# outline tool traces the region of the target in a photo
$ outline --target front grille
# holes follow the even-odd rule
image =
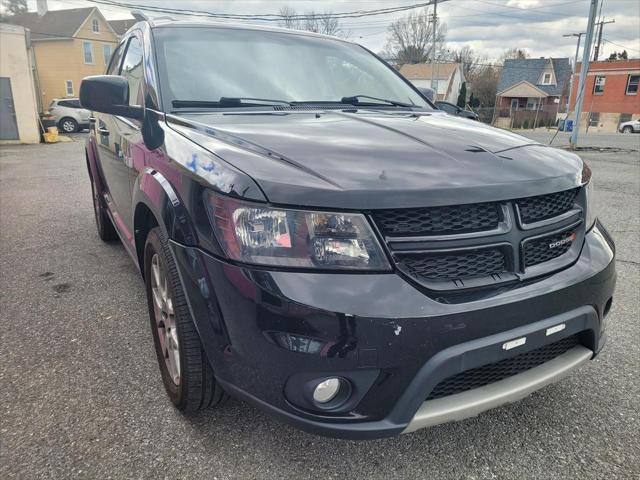
[[[556,270],[571,264],[579,254],[580,249],[570,247],[578,239],[582,241],[584,234],[583,209],[574,207],[585,199],[578,195],[579,187],[561,192],[512,200],[422,208],[372,210],[369,217],[386,241],[399,271],[427,289],[444,293],[437,298],[442,301],[449,301],[445,297],[451,293],[474,289],[478,291],[485,288],[528,280],[546,273],[545,268]],[[545,265],[532,269],[527,268],[539,264]],[[548,233],[553,229],[562,233]],[[557,261],[548,262],[560,256]]]
[[[574,335],[528,352],[477,368],[465,371],[444,380],[433,389],[427,398],[429,400],[445,397],[487,385],[521,373],[551,360],[566,352],[580,343],[578,335]]]
[[[506,260],[504,252],[497,248],[468,251],[460,251],[452,253],[426,253],[399,255],[400,264],[405,266],[411,276],[426,280],[442,280],[465,279],[503,273],[506,269]]]
[[[576,233],[574,229],[570,229],[562,232],[528,241],[524,242],[524,261],[525,267],[529,267],[535,265],[551,260],[560,256],[567,252],[571,247],[576,238]]]
[[[384,235],[392,236],[396,235],[419,236],[456,234],[489,230],[497,228],[500,220],[499,209],[499,203],[479,203],[475,204],[437,207],[407,209],[385,210],[376,211],[373,215],[374,220]]]
[[[526,224],[548,219],[564,213],[572,209],[579,189],[573,189],[556,193],[532,197],[516,200],[522,222]]]

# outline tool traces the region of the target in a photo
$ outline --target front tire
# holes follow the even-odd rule
[[[67,117],[62,119],[59,123],[59,128],[65,133],[74,133],[78,131],[78,124],[73,118]]]
[[[623,133],[628,134],[633,133],[633,128],[629,126],[625,126],[622,131]]]
[[[144,254],[144,267],[146,288],[151,327],[158,361],[165,389],[170,399],[177,409],[186,412],[192,412],[220,404],[228,397],[216,380],[207,359],[190,313],[172,255],[168,245],[168,240],[160,228],[156,227],[151,230],[147,237]]]

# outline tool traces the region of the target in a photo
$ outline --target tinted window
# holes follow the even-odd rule
[[[391,69],[360,46],[342,41],[299,34],[224,28],[160,28],[154,31],[160,66],[163,91],[168,95],[168,104],[173,99],[218,101],[222,97],[250,97],[291,101],[340,101],[343,97],[366,95],[408,103],[424,108],[430,108],[425,100],[408,85]]]
[[[437,103],[438,108],[448,113],[457,113],[457,108],[452,105],[448,104],[449,103],[439,102],[441,103]]]
[[[58,102],[58,106],[72,108],[81,108],[79,101],[80,100],[64,100]]]
[[[119,70],[121,58],[122,58],[122,54],[124,50],[124,44],[120,44],[113,53],[111,57],[109,65],[107,69],[107,75],[117,75]]]
[[[142,97],[143,57],[141,44],[138,38],[134,36],[129,41],[120,72],[120,75],[126,78],[129,84],[130,105],[143,105]]]

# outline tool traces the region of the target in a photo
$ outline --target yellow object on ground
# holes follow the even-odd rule
[[[46,143],[57,143],[59,140],[58,131],[57,127],[49,127],[45,133],[43,135],[44,139]]]

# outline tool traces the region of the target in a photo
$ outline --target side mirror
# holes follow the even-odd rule
[[[129,106],[129,86],[128,82],[124,77],[113,75],[99,75],[84,78],[81,84],[80,91],[80,102],[83,107],[89,110],[104,113],[117,115],[138,120],[142,120],[144,111],[142,107]]]

